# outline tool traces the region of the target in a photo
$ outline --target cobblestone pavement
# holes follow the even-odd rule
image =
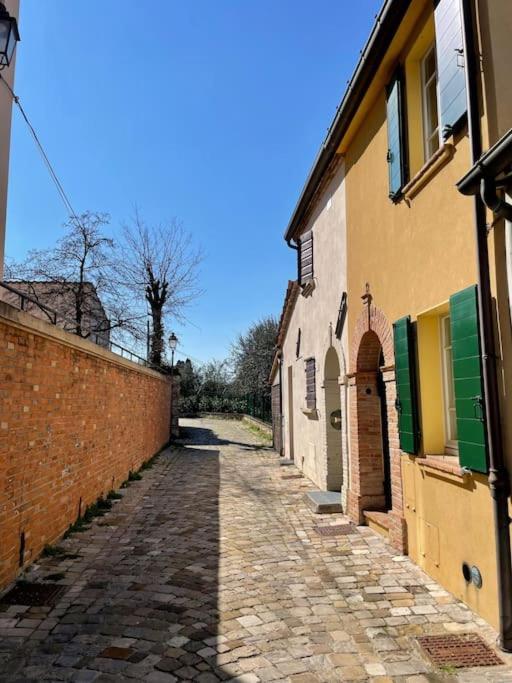
[[[417,635],[477,631],[492,643],[495,633],[406,559],[393,554],[382,539],[363,526],[342,537],[320,537],[314,527],[348,521],[341,515],[317,516],[305,506],[304,492],[314,487],[304,478],[287,478],[294,468],[279,468],[277,454],[258,445],[258,439],[236,422],[217,420],[185,420],[184,446],[166,451],[140,481],[134,483],[112,510],[83,533],[75,533],[61,544],[72,557],[45,558],[28,575],[33,581],[63,572],[65,591],[53,608],[9,606],[0,613],[0,681],[111,681],[130,680],[166,683],[184,679],[206,683],[225,679],[245,683],[273,681],[300,683],[342,681],[402,682],[415,683],[456,679],[451,670],[434,671],[414,642]],[[510,661],[502,667],[466,670],[457,677],[463,681],[512,681]]]

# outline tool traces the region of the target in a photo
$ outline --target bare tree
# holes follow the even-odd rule
[[[131,223],[123,228],[123,242],[118,253],[117,266],[119,283],[133,293],[137,299],[143,298],[147,303],[151,320],[150,349],[150,360],[157,365],[161,365],[164,348],[164,330],[166,318],[170,316],[183,321],[185,308],[202,293],[198,285],[199,265],[202,259],[201,252],[193,244],[191,236],[176,219],[165,224],[147,225],[137,210]]]
[[[140,313],[134,313],[132,307],[127,306],[120,290],[116,287],[112,277],[114,241],[103,233],[109,222],[109,215],[89,211],[71,219],[65,225],[66,234],[60,238],[54,248],[30,251],[24,262],[9,264],[6,269],[6,279],[41,304],[39,311],[51,318],[51,314],[45,312],[44,305],[57,310],[61,317],[57,322],[64,328],[84,338],[91,337],[99,343],[107,344],[112,330],[121,330],[140,335],[141,321]]]

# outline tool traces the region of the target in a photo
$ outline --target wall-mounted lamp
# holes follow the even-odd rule
[[[5,6],[4,2],[0,2],[0,70],[10,66],[14,53],[17,42],[20,41],[20,37],[16,18],[11,16]]]

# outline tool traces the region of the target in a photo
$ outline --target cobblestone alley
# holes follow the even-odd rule
[[[415,638],[425,634],[452,634],[478,631],[492,645],[496,636],[490,628],[403,557],[394,555],[383,540],[365,527],[353,527],[347,536],[320,536],[315,527],[348,522],[342,515],[312,515],[304,500],[304,492],[314,487],[292,467],[279,467],[278,456],[237,422],[218,420],[184,420],[183,445],[164,452],[140,480],[133,483],[113,509],[84,532],[74,534],[60,544],[68,555],[44,558],[29,574],[30,580],[41,581],[48,576],[66,588],[53,607],[2,606],[0,616],[0,681],[109,681],[134,680],[162,683],[177,681],[286,681],[297,683],[340,681],[409,682],[456,680],[457,673],[449,667],[436,670],[422,654]],[[509,662],[501,666],[466,670],[457,677],[463,681],[512,681]]]

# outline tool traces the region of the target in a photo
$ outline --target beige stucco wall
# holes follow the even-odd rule
[[[347,486],[341,470],[347,470],[346,407],[344,387],[340,386],[337,379],[325,381],[325,363],[328,350],[333,347],[337,356],[341,376],[345,375],[346,355],[346,330],[341,341],[335,337],[335,328],[342,294],[346,289],[346,242],[345,219],[344,168],[341,162],[303,231],[313,229],[314,269],[315,288],[309,297],[299,294],[290,322],[283,346],[282,369],[284,428],[284,452],[287,457],[293,457],[298,467],[323,490],[339,490]],[[317,411],[313,414],[306,414],[305,360],[311,357],[316,359],[316,381]],[[342,412],[342,429],[338,431],[331,428],[329,418],[330,408],[338,406]],[[300,356],[296,358],[296,343],[299,327],[301,331]],[[331,460],[327,463],[327,443]],[[330,397],[326,406],[326,394]]]
[[[6,220],[7,198],[10,144],[12,109],[12,98],[5,85],[0,83],[0,280],[3,279],[4,252],[5,244]],[[19,17],[19,0],[4,0],[7,9],[11,15]],[[2,76],[13,87],[14,82],[15,58],[11,67],[2,71]]]

